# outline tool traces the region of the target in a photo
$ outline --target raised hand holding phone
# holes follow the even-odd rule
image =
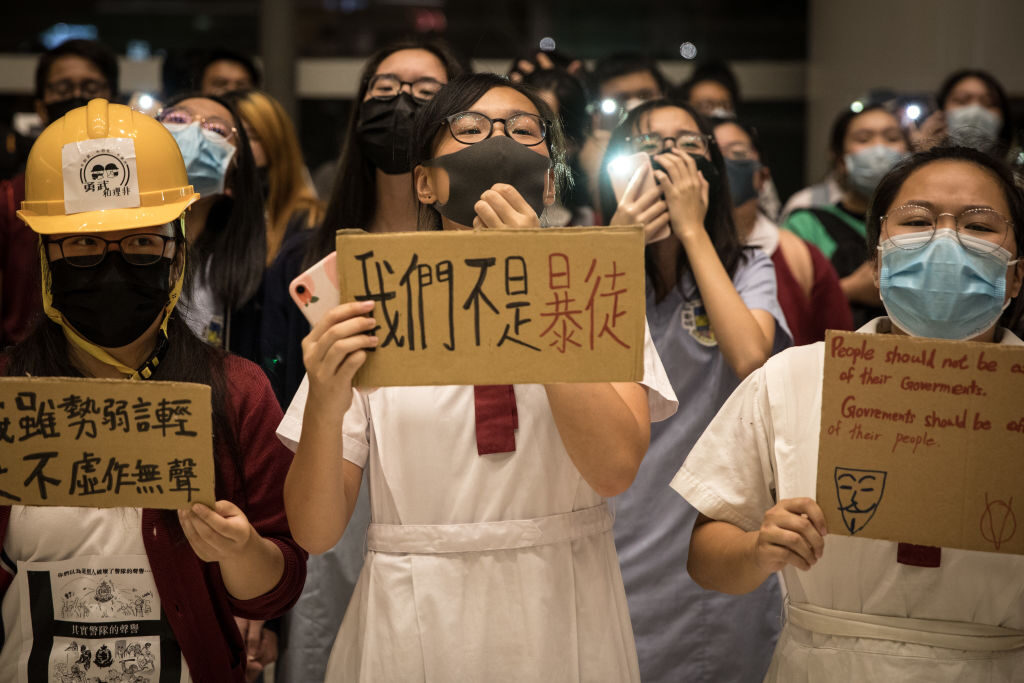
[[[649,155],[643,152],[617,159],[610,164],[608,170],[612,185],[618,203],[618,207],[608,225],[633,225],[640,224],[644,226],[645,242],[650,243],[666,239],[671,234],[667,206],[662,197],[662,190],[657,186]]]
[[[289,293],[292,299],[312,326],[322,319],[326,313],[339,304],[340,298],[336,260],[336,252],[332,252],[294,279],[289,286]]]

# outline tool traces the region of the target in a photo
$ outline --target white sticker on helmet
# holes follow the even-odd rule
[[[103,138],[86,140],[63,145],[62,160],[65,214],[99,210],[140,207],[134,140],[130,138]]]

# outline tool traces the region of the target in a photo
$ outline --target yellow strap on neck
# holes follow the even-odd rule
[[[41,243],[40,254],[43,310],[47,317],[60,326],[69,342],[101,362],[112,367],[132,380],[140,378],[139,370],[128,367],[108,353],[105,349],[87,340],[74,330],[64,319],[60,311],[53,307],[50,286],[51,276],[49,268],[49,261],[45,244],[40,236]],[[166,337],[169,318],[179,299],[183,285],[186,254],[183,251],[180,271],[170,294],[168,303],[164,310],[160,329]],[[182,235],[185,236],[185,218],[183,213],[179,220]]]

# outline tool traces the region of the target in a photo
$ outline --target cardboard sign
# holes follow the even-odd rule
[[[340,301],[374,300],[380,343],[355,378],[356,386],[543,383],[569,382],[632,381],[642,379],[645,311],[644,245],[641,227],[496,230],[371,234],[360,231],[339,231],[337,241]]]
[[[69,378],[0,378],[0,504],[106,507],[185,508],[197,502],[212,506],[215,500],[210,398],[209,386],[186,383]]]
[[[1018,521],[1017,514],[1024,506],[1024,347],[915,339],[907,336],[862,334],[828,331],[826,338],[817,488],[817,500],[826,516],[829,532],[912,543],[984,551],[1024,554],[1024,516]]]

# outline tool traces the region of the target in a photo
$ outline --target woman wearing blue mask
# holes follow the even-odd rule
[[[668,416],[675,404],[652,342],[645,343],[643,382],[544,385],[383,387],[372,391],[352,390],[352,375],[378,340],[362,333],[373,328],[370,303],[346,303],[332,310],[303,341],[308,374],[277,433],[298,452],[285,484],[289,521],[301,543],[316,553],[331,547],[344,532],[361,479],[366,475],[372,511],[365,564],[328,663],[327,681],[617,681],[639,681],[636,656],[605,498],[629,486],[646,448],[650,420]],[[411,157],[424,228],[456,229],[538,227],[538,209],[553,201],[564,152],[559,126],[538,94],[493,74],[455,78],[421,110],[412,134]],[[488,421],[488,405],[500,424]]]
[[[910,133],[917,149],[928,149],[938,144],[954,144],[972,147],[1004,159],[1013,145],[1013,125],[1012,113],[1005,89],[993,75],[985,71],[973,69],[964,69],[951,74],[942,84],[936,97],[940,109],[923,121],[920,128],[912,127]]]
[[[787,216],[783,226],[817,247],[832,263],[840,278],[840,284],[853,313],[854,325],[859,326],[880,314],[881,310],[876,288],[872,284],[870,265],[866,261],[865,238],[865,215],[871,196],[881,179],[908,151],[907,141],[896,117],[880,105],[863,107],[860,111],[846,110],[836,119],[831,132],[830,147],[835,175],[842,189],[842,195],[835,205],[798,210]]]
[[[690,454],[671,485],[701,511],[691,542],[688,570],[705,587],[729,593],[747,593],[779,571],[788,591],[787,617],[767,680],[800,683],[825,680],[922,681],[1019,681],[1024,662],[1024,556],[942,548],[898,548],[897,542],[830,535],[815,497],[820,420],[822,393],[823,343],[791,349],[774,358],[736,390]],[[948,146],[921,153],[897,166],[879,184],[869,213],[868,234],[873,278],[889,316],[867,323],[860,332],[1018,345],[1024,342],[998,324],[1024,279],[1024,231],[1024,201],[1007,166],[974,149]]]
[[[652,426],[650,446],[632,487],[615,499],[615,537],[630,608],[643,680],[648,683],[757,681],[765,674],[777,629],[782,600],[773,581],[752,595],[739,598],[719,595],[697,586],[684,572],[688,534],[698,513],[672,492],[668,485],[690,448],[732,390],[773,353],[789,345],[790,338],[777,296],[773,263],[762,251],[742,247],[733,219],[727,169],[708,122],[688,105],[658,99],[638,106],[613,133],[601,178],[603,212],[616,224],[643,223],[647,236],[647,320],[676,395],[685,402],[681,410],[669,420]],[[642,193],[628,188],[616,206],[607,169],[619,154],[652,154],[656,186]],[[640,186],[642,176],[630,182]]]
[[[239,117],[231,104],[217,96],[186,96],[167,103],[158,118],[173,135],[182,154],[190,181],[201,197],[187,217],[187,231],[194,259],[195,280],[183,296],[184,313],[189,326],[200,338],[258,363],[261,359],[259,349],[261,296],[259,292],[264,271],[267,246],[264,209],[259,180],[247,135]]]

